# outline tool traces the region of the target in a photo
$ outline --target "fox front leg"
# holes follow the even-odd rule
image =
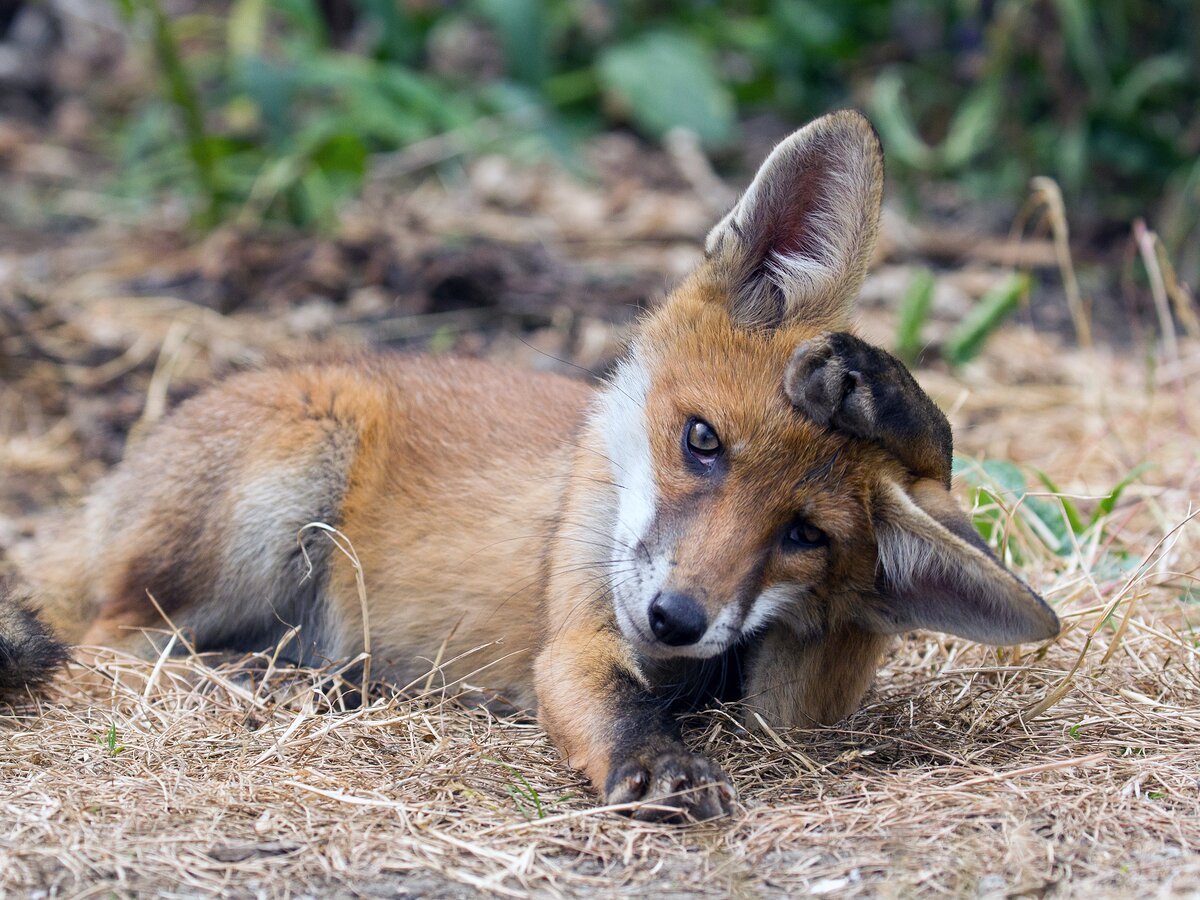
[[[581,623],[552,638],[539,655],[534,667],[540,720],[570,764],[586,773],[607,804],[638,804],[627,811],[635,819],[683,823],[719,817],[732,812],[735,792],[724,773],[704,756],[689,751],[682,742],[678,724],[662,699],[644,682],[614,624]]]
[[[797,409],[819,423],[860,438],[877,442],[917,476],[936,479],[949,487],[951,470],[952,432],[945,415],[924,392],[904,365],[890,354],[846,332],[830,332],[807,341],[796,348],[785,375],[785,390]]]

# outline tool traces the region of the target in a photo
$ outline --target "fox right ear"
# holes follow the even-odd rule
[[[1005,645],[1050,639],[1059,632],[1059,620],[1046,603],[995,558],[941,482],[922,478],[906,490],[888,479],[878,484],[872,504],[878,560],[875,597],[864,597],[858,610],[859,622],[870,630],[882,633],[895,633],[920,628],[950,633],[983,643]]]
[[[738,324],[749,327],[774,327],[789,321],[810,323],[825,331],[845,328],[851,305],[861,287],[874,247],[879,221],[883,179],[883,156],[879,140],[869,121],[857,111],[845,110],[819,118],[791,135],[774,149],[733,209],[712,229],[706,240],[706,254],[730,285],[731,315]]]

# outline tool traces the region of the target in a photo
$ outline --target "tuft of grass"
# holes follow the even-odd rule
[[[223,206],[213,142],[205,126],[205,111],[201,104],[199,91],[189,71],[169,20],[158,0],[116,0],[118,8],[127,22],[138,27],[145,18],[149,33],[149,41],[162,76],[169,101],[177,113],[184,135],[183,142],[192,165],[193,176],[202,196],[199,224],[205,227],[215,226],[221,218]]]
[[[498,759],[486,756],[484,760],[503,767],[515,780],[506,785],[506,790],[520,812],[528,819],[541,819],[547,816],[539,793],[516,766]]]
[[[1080,500],[1065,492],[1043,471],[1031,469],[1034,479],[1047,489],[1047,493],[1031,491],[1029,479],[1021,467],[1009,461],[993,459],[978,461],[955,454],[954,471],[969,487],[974,522],[981,536],[997,547],[1009,543],[1010,530],[1015,524],[1026,530],[1034,542],[1060,557],[1073,557],[1084,546],[1108,546],[1107,552],[1093,564],[1109,576],[1130,570],[1138,562],[1133,556],[1109,544],[1107,526],[1111,515],[1125,491],[1153,466],[1146,464],[1135,466],[1104,494],[1086,499],[1092,508],[1090,513],[1085,512]]]
[[[125,747],[119,743],[117,727],[114,721],[103,734],[97,736],[96,740],[101,744],[106,754],[110,757],[115,757],[125,751]]]

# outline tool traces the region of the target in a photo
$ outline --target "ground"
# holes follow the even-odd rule
[[[1200,479],[1200,339],[1185,335],[1165,345],[1148,319],[1109,327],[1092,347],[1080,347],[1069,325],[1052,247],[919,229],[890,212],[875,270],[864,291],[860,331],[887,347],[894,341],[897,300],[917,267],[935,259],[939,278],[919,380],[951,416],[961,459],[958,496],[998,524],[992,540],[1063,618],[1064,634],[1045,645],[999,650],[923,633],[900,639],[861,711],[835,727],[755,736],[741,730],[731,709],[696,715],[688,734],[733,776],[742,806],[730,819],[688,829],[634,823],[601,808],[534,723],[463,707],[431,678],[408,694],[341,711],[320,674],[186,656],[159,666],[103,655],[96,668],[114,679],[110,691],[81,689],[76,666],[49,697],[0,714],[0,894],[411,896],[634,894],[901,896],[1193,895],[1200,891],[1200,658],[1196,637],[1200,528],[1193,518]],[[96,211],[5,229],[0,264],[0,567],[11,569],[32,533],[118,461],[127,433],[152,423],[173,400],[227,370],[324,348],[368,345],[487,356],[591,378],[611,363],[629,321],[699,258],[702,234],[728,201],[727,189],[686,154],[653,152],[624,135],[595,141],[590,184],[550,166],[532,170],[493,156],[463,166],[454,177],[381,173],[335,234],[305,239],[230,228],[198,237],[171,219],[133,225]],[[979,359],[950,370],[933,349],[984,293],[1007,277],[1013,258],[1035,270],[1034,306],[989,339]],[[1035,488],[1022,502],[997,488],[977,499],[971,486],[1016,470]],[[1062,528],[1063,498],[1085,522]],[[132,669],[150,678],[134,689],[120,677]],[[1130,475],[1131,483],[1111,505],[1102,499]],[[8,173],[46,163],[9,158]]]

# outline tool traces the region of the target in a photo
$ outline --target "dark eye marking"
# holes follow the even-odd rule
[[[816,549],[829,545],[829,538],[825,533],[802,517],[797,517],[785,528],[782,539],[782,548],[786,551],[792,552]]]
[[[685,459],[704,470],[710,469],[722,452],[723,446],[714,428],[704,420],[693,416],[685,425],[682,442]]]

